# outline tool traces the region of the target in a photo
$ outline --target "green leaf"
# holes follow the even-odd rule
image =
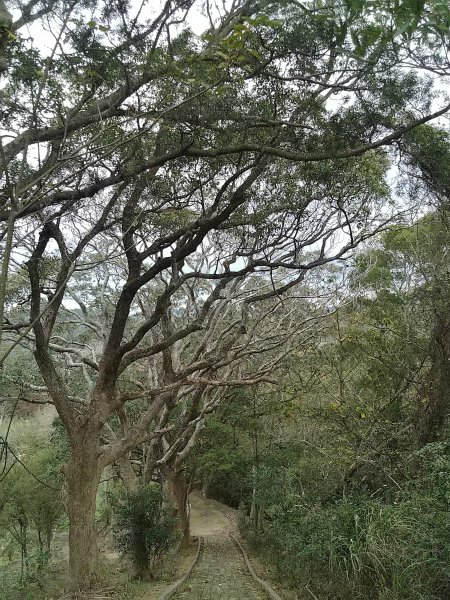
[[[351,37],[355,47],[355,54],[358,56],[364,56],[365,52],[365,49],[364,49],[358,36],[355,31],[351,31]]]
[[[257,51],[253,49],[249,49],[248,52],[253,56],[258,59],[261,59],[262,57],[262,55]]]

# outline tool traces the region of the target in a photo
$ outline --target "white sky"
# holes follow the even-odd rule
[[[33,38],[33,44],[45,55],[50,55],[55,42],[54,36],[48,31],[43,28],[41,20],[38,20],[20,31],[25,36],[28,31],[29,37]],[[201,3],[196,2],[193,8],[190,12],[187,20],[193,32],[199,35],[205,31],[209,26],[209,20],[202,12],[201,7]],[[157,14],[163,2],[162,0],[148,0],[144,8],[141,13],[141,22],[147,19],[151,19],[152,15]],[[86,11],[84,20],[86,23],[92,20],[101,24],[101,19],[96,16],[95,11]],[[14,20],[18,19],[22,13],[16,8],[9,8]],[[130,3],[133,8],[133,14],[139,10],[140,5],[139,1],[134,0]]]

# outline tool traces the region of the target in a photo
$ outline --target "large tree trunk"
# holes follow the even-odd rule
[[[99,466],[97,444],[86,444],[86,436],[83,445],[73,449],[73,454],[65,470],[67,478],[67,507],[69,518],[69,562],[71,583],[72,589],[88,589],[93,583],[96,577],[98,558],[97,538],[95,525],[96,497],[101,473]]]
[[[180,522],[180,527],[181,535],[180,546],[184,547],[189,545],[190,541],[190,525],[189,488],[185,476],[181,471],[167,473],[168,494],[170,501],[175,509]]]
[[[209,490],[209,488],[211,480],[209,477],[205,477],[205,478],[202,485],[202,497],[204,498],[208,498]]]
[[[124,486],[127,491],[132,493],[136,492],[139,488],[139,479],[134,470],[132,466],[129,453],[117,459],[118,473],[120,478]]]

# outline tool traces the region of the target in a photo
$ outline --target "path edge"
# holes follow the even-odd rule
[[[271,586],[257,575],[252,567],[247,554],[245,550],[239,541],[231,534],[229,534],[231,538],[240,551],[244,559],[247,568],[252,577],[264,590],[271,600],[283,600],[273,589]]]
[[[181,578],[167,588],[162,593],[158,598],[158,600],[169,600],[181,586],[189,577],[191,575],[192,571],[198,562],[200,555],[201,549],[203,545],[203,537],[199,536],[198,539],[198,545],[196,555],[192,563],[185,573],[183,574]]]

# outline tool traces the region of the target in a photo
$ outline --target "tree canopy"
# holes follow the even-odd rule
[[[390,181],[393,166],[408,170],[445,196],[447,167],[436,145],[447,146],[445,135],[426,124],[446,114],[450,106],[439,81],[448,75],[448,11],[442,2],[370,2],[234,0],[222,3],[176,0],[148,3],[33,0],[28,3],[0,3],[0,227],[3,248],[0,287],[0,363],[6,367],[21,350],[33,353],[38,372],[23,386],[42,391],[57,410],[72,449],[64,471],[67,478],[71,575],[76,588],[91,584],[96,563],[95,498],[103,468],[127,458],[136,447],[147,443],[147,466],[176,471],[198,439],[207,416],[225,402],[231,389],[271,382],[287,354],[304,347],[313,328],[320,329],[320,319],[336,309],[337,298],[321,302],[308,295],[315,277],[319,292],[327,286],[320,279],[327,265],[348,257],[351,252],[417,208],[417,199],[407,190],[395,191]]]

